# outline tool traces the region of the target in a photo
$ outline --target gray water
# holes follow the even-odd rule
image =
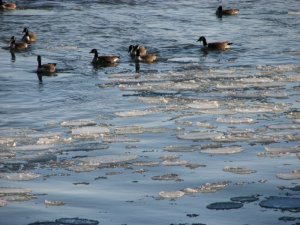
[[[272,196],[299,198],[299,180],[300,136],[299,88],[300,56],[300,4],[298,0],[284,1],[225,1],[223,6],[240,8],[240,15],[217,18],[215,12],[219,2],[198,0],[178,1],[161,0],[149,1],[31,1],[17,1],[19,9],[14,11],[0,11],[0,148],[0,188],[27,188],[32,191],[24,196],[30,199],[26,201],[20,199],[24,194],[5,194],[0,191],[0,198],[6,202],[0,209],[0,224],[24,225],[38,221],[51,221],[63,217],[77,217],[97,220],[106,225],[126,224],[130,225],[151,224],[293,224],[299,222],[299,212],[261,207],[258,202]],[[140,64],[140,72],[136,73],[134,63],[127,53],[129,44],[142,44],[158,56],[157,62],[150,64]],[[24,26],[38,34],[38,40],[25,51],[16,52],[14,59],[7,47],[11,35],[21,38]],[[162,191],[171,192],[219,182],[227,185],[213,193],[195,193],[172,199],[164,198],[158,194]],[[207,209],[207,205],[217,202],[228,202],[233,197],[258,195],[259,201],[244,204],[241,209],[221,210]],[[100,165],[90,165],[90,171],[82,172],[82,158],[113,155],[117,158],[130,155],[136,159],[116,163],[110,161]],[[120,55],[120,63],[115,67],[94,67],[91,63],[93,56],[89,52],[96,47],[101,54]],[[233,43],[232,48],[224,52],[203,52],[198,41],[199,36],[205,36],[209,42],[228,40]],[[57,62],[57,76],[46,76],[39,82],[36,73],[36,55],[41,55],[43,63]],[[36,179],[16,181],[9,174],[30,173],[40,175]],[[243,150],[234,154],[214,154],[215,150],[228,147]],[[176,173],[181,179],[158,179],[154,177]],[[63,201],[63,206],[48,206],[45,201]],[[248,170],[245,175],[231,172],[240,167]],[[109,130],[90,134],[94,127]],[[287,222],[278,219],[285,216],[295,219]],[[44,160],[31,160],[43,154]],[[202,132],[195,138],[190,137],[197,132]],[[152,162],[150,166],[143,162]]]

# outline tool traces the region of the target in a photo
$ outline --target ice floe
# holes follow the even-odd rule
[[[225,172],[228,172],[236,174],[249,174],[254,173],[257,171],[253,170],[243,167],[231,167],[227,166],[223,168],[224,173]]]
[[[83,162],[88,165],[95,166],[99,166],[103,164],[113,164],[126,162],[134,160],[138,158],[138,156],[136,155],[105,155],[103,156],[99,156],[80,158],[79,160]]]
[[[239,153],[243,151],[243,148],[240,146],[231,146],[227,147],[223,147],[213,148],[208,148],[200,150],[202,153],[213,154],[232,154]]]
[[[288,147],[279,147],[265,146],[264,148],[266,153],[270,155],[274,155],[287,154],[296,153],[300,153],[300,146]]]
[[[207,206],[208,209],[223,210],[238,209],[243,207],[243,204],[238,202],[215,202],[217,203],[212,203],[208,205]]]
[[[60,139],[61,138],[57,135],[50,137],[42,137],[38,139],[37,144],[42,145],[49,145],[57,143]]]
[[[221,123],[236,124],[248,124],[253,123],[253,119],[251,118],[232,118],[234,117],[224,118],[218,117],[216,120],[216,121]]]
[[[189,140],[199,141],[202,140],[211,140],[223,135],[222,133],[213,132],[195,131],[194,132],[179,134],[177,136],[178,139]]]
[[[180,62],[185,63],[195,63],[199,62],[199,58],[187,57],[183,57],[179,58],[179,57],[177,58],[172,58],[167,60],[167,61],[172,62],[177,62],[182,63]]]
[[[276,174],[276,177],[280,179],[287,180],[293,180],[300,179],[300,170],[295,170],[290,173],[280,173]]]
[[[225,181],[221,182],[211,183],[206,183],[201,185],[197,187],[191,188],[189,187],[182,190],[184,192],[187,194],[204,193],[214,193],[225,188],[227,185],[228,187],[229,182]]]
[[[193,146],[175,146],[171,145],[163,148],[164,151],[173,152],[193,152],[197,150],[197,148]]]
[[[36,144],[38,145],[22,145],[11,148],[10,149],[10,150],[15,151],[42,151],[52,149],[54,148],[54,145],[40,144]]]
[[[182,181],[182,180],[178,174],[173,174],[174,173],[170,174],[167,174],[154,176],[151,178],[152,180],[167,181]]]
[[[46,205],[47,207],[50,206],[61,206],[66,204],[62,201],[54,201],[44,200],[45,207]]]
[[[43,163],[51,161],[56,161],[57,159],[57,158],[56,154],[49,153],[45,153],[44,152],[40,153],[32,155],[27,155],[20,158],[21,159],[25,160],[30,163]]]
[[[161,191],[160,193],[159,191],[159,196],[162,198],[170,199],[174,199],[179,198],[185,195],[185,193],[181,191]]]
[[[234,197],[230,198],[231,201],[245,203],[254,202],[260,199],[256,196],[240,196],[238,197]]]
[[[73,128],[71,131],[72,135],[76,137],[100,137],[110,132],[109,128],[102,126],[87,126],[83,127]]]
[[[2,177],[9,180],[18,181],[26,181],[33,180],[39,177],[40,177],[40,175],[35,173],[27,172],[20,172],[18,173],[0,173],[0,177]]]
[[[9,195],[18,194],[16,195],[21,194],[27,194],[31,192],[31,189],[26,188],[22,188],[6,187],[0,187],[0,195]]]
[[[7,205],[7,201],[4,199],[0,199],[0,207],[3,207]]]
[[[186,105],[190,108],[197,109],[212,109],[219,108],[219,104],[218,101],[214,101],[204,100],[200,101],[202,100],[198,100],[194,101]]]
[[[149,115],[159,112],[157,109],[147,109],[143,110],[134,110],[123,112],[117,112],[114,114],[120,117],[127,117],[144,116]]]
[[[82,119],[78,120],[75,120],[65,121],[61,123],[61,126],[64,127],[78,127],[89,126],[93,126],[97,124],[94,120],[86,119]]]
[[[266,199],[267,200],[263,200],[258,204],[262,207],[267,208],[272,208],[284,210],[290,210],[298,212],[300,211],[300,198],[292,197],[285,197],[271,196]]]

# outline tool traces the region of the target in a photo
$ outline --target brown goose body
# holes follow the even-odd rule
[[[203,36],[201,36],[197,41],[201,42],[202,40],[203,44],[203,50],[225,50],[230,48],[230,46],[232,43],[227,41],[219,42],[207,43],[206,38]]]
[[[22,39],[22,41],[29,43],[35,42],[37,38],[36,34],[34,32],[30,32],[28,29],[28,28],[25,27],[23,31],[23,33],[25,33]]]
[[[110,65],[114,65],[118,62],[120,57],[118,56],[110,55],[112,56],[99,56],[98,53],[97,49],[92,49],[90,53],[94,53],[94,57],[92,61],[93,64],[100,65],[108,66]]]
[[[37,69],[37,73],[46,74],[55,73],[56,71],[56,63],[41,64],[41,57],[39,54],[37,57],[38,65]]]
[[[6,10],[12,10],[16,9],[16,4],[14,3],[5,3],[1,0],[0,1],[0,11],[1,9]]]
[[[141,55],[140,49],[137,49],[136,54],[136,59],[135,57],[136,62],[154,63],[152,62],[156,61],[157,57],[156,54],[152,53],[153,54],[149,54]]]
[[[223,15],[227,16],[225,15],[235,15],[239,14],[239,10],[237,9],[223,9],[222,6],[219,6],[216,11],[216,15],[219,17],[222,17]]]
[[[24,50],[28,48],[28,44],[25,42],[16,42],[16,40],[14,36],[12,36],[10,42],[10,50],[14,51],[15,50]]]

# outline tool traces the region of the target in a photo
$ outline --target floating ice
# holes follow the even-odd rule
[[[89,172],[93,171],[97,169],[97,166],[92,165],[80,164],[78,165],[73,165],[68,167],[67,169],[68,169],[75,172]]]
[[[186,133],[177,135],[178,140],[179,139],[188,140],[196,140],[194,141],[201,140],[211,140],[216,138],[223,134],[221,133],[209,132],[197,131],[193,131],[195,132]]]
[[[51,161],[55,161],[57,160],[57,156],[55,154],[47,153],[42,153],[33,155],[28,155],[20,158],[23,159],[29,162],[30,163],[43,163]]]
[[[275,147],[265,146],[264,148],[267,154],[274,155],[284,154],[295,153],[300,153],[300,146],[288,147]]]
[[[0,137],[0,145],[6,146],[8,147],[12,147],[16,145],[15,140],[12,138],[10,138]]]
[[[287,180],[293,180],[300,179],[300,170],[295,170],[290,173],[278,173],[276,176],[277,178]]]
[[[139,142],[140,140],[135,138],[131,138],[120,136],[110,136],[108,137],[102,137],[102,141],[105,142],[113,143],[114,142]]]
[[[42,151],[51,149],[55,146],[53,145],[42,145],[38,144],[40,145],[27,145],[17,146],[13,148],[10,148],[10,150],[17,151]]]
[[[144,133],[145,129],[143,127],[139,126],[128,126],[124,127],[119,127],[115,128],[114,132],[117,134],[140,134]]]
[[[215,154],[233,154],[242,152],[243,150],[241,146],[230,146],[228,147],[224,147],[212,148],[208,148],[201,150],[202,153]]]
[[[85,127],[73,128],[71,131],[73,136],[82,137],[97,137],[102,136],[110,132],[109,128],[105,127],[85,126],[87,127]]]
[[[183,196],[184,196],[185,193],[181,191],[168,191],[170,192],[165,191],[161,191],[160,193],[159,191],[159,195],[161,198],[174,199],[179,198]]]
[[[244,203],[246,203],[253,202],[258,200],[260,199],[256,196],[241,196],[239,197],[233,197],[229,199],[232,201]]]
[[[294,124],[296,123],[290,124],[286,124],[287,123],[283,124],[276,124],[268,126],[269,129],[282,130],[287,129],[291,130],[289,129],[300,129],[300,124]]]
[[[54,144],[60,140],[60,137],[56,135],[56,136],[51,137],[47,137],[39,138],[37,142],[37,144],[42,145],[49,145]]]
[[[191,188],[187,188],[183,189],[184,192],[188,194],[199,193],[214,193],[225,188],[229,183],[227,181],[223,181],[223,182],[212,183],[208,183],[198,186],[200,187]]]
[[[4,199],[0,199],[0,207],[3,207],[7,205],[7,201]]]
[[[244,123],[248,124],[253,122],[253,119],[251,118],[232,118],[234,117],[226,118],[222,118],[220,117],[216,119],[216,121],[221,123],[236,124],[240,124]]]
[[[88,119],[82,119],[78,120],[75,120],[65,121],[61,123],[61,126],[66,127],[76,127],[89,126],[93,126],[97,124],[95,121]]]
[[[208,205],[207,206],[208,209],[223,210],[238,209],[244,206],[243,205],[242,203],[234,202],[215,202],[217,203],[213,203]]]
[[[138,156],[136,155],[106,155],[102,156],[98,156],[81,158],[80,160],[88,165],[96,166],[100,166],[102,164],[112,164],[126,162],[134,160],[138,158]]]
[[[223,168],[223,171],[226,172],[230,172],[236,174],[249,174],[254,173],[257,171],[253,170],[243,167],[231,167],[227,166]]]
[[[172,152],[193,152],[198,149],[194,148],[196,147],[190,146],[174,146],[170,145],[172,146],[168,146],[162,149],[165,151]]]
[[[33,173],[29,172],[25,173],[26,172],[21,172],[19,173],[0,173],[0,177],[2,177],[9,180],[18,181],[24,181],[33,180],[41,176],[38,174]]]
[[[172,101],[168,98],[162,97],[139,97],[138,99],[143,102],[149,104],[166,104],[170,102],[168,101]]]
[[[182,57],[180,58],[172,58],[167,60],[167,61],[172,62],[177,62],[182,63],[180,62],[185,63],[195,63],[199,62],[199,58],[187,57]]]
[[[12,152],[6,151],[2,152],[0,152],[0,159],[2,159],[15,158],[16,154]]]
[[[145,110],[135,110],[124,112],[116,112],[115,114],[120,117],[131,117],[140,116],[144,116],[156,113],[159,111],[156,109],[147,109]]]
[[[182,181],[182,180],[178,174],[166,174],[162,175],[154,176],[150,179],[154,180],[165,181]]]
[[[0,195],[6,195],[21,194],[27,194],[31,192],[31,189],[24,188],[20,188],[6,187],[0,187]]]
[[[136,162],[132,164],[135,166],[139,166],[143,167],[147,166],[151,167],[152,166],[158,166],[159,164],[159,162]]]
[[[168,160],[164,160],[162,163],[162,165],[167,166],[179,166],[186,165],[188,162],[185,160],[175,159],[177,160],[166,159]]]
[[[195,109],[214,109],[219,107],[219,105],[218,101],[212,101],[204,100],[200,101],[202,100],[196,100],[198,101],[193,101],[193,102],[186,105],[189,107]]]
[[[65,205],[65,203],[61,201],[54,201],[44,200],[44,204],[47,206],[60,206]]]
[[[272,208],[286,210],[294,210],[298,212],[300,211],[300,198],[290,197],[283,197],[271,196],[266,199],[267,200],[263,200],[258,204],[262,207],[267,208]]]

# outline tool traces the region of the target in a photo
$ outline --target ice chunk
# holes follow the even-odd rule
[[[193,101],[193,102],[186,105],[189,107],[195,109],[214,109],[219,107],[219,105],[218,101],[212,101],[204,100],[200,101],[202,100],[196,100],[198,101]]]
[[[272,208],[284,210],[291,210],[300,211],[300,198],[292,197],[285,197],[271,196],[266,199],[267,200],[263,200],[258,204],[262,207],[267,208]]]
[[[5,195],[20,194],[26,194],[31,192],[31,189],[24,188],[20,188],[6,187],[0,187],[0,195]]]
[[[135,166],[139,166],[143,167],[147,166],[151,167],[152,166],[158,166],[159,164],[159,162],[136,162],[132,164]]]
[[[144,133],[145,129],[143,127],[139,126],[128,126],[124,127],[119,127],[115,128],[115,133],[118,134],[140,134]]]
[[[44,200],[44,204],[47,206],[60,206],[65,205],[65,203],[61,201],[54,201]]]
[[[12,152],[6,151],[2,152],[0,152],[0,159],[2,159],[15,158],[16,154]]]
[[[264,148],[267,154],[274,155],[284,154],[293,153],[300,153],[300,146],[288,147],[277,147],[265,146]]]
[[[249,174],[254,173],[257,171],[253,170],[243,167],[231,167],[227,166],[223,168],[224,173],[225,172],[229,172],[237,174]]]
[[[105,127],[86,126],[86,127],[73,128],[71,131],[73,136],[82,137],[97,137],[102,136],[110,132],[109,128]]]
[[[154,180],[165,181],[182,181],[182,180],[178,174],[166,174],[162,175],[154,176],[150,179]]]
[[[188,140],[211,140],[220,136],[221,135],[223,135],[220,133],[210,132],[196,131],[194,132],[186,133],[177,135],[178,140],[179,139]]]
[[[43,137],[38,139],[37,144],[42,145],[47,145],[54,144],[60,140],[60,137],[56,135],[57,136],[49,137]]]
[[[287,129],[291,130],[292,129],[300,129],[300,124],[295,123],[291,124],[286,124],[286,123],[284,124],[276,124],[268,126],[269,129],[282,130]]]
[[[0,173],[0,177],[3,177],[9,180],[18,181],[24,181],[33,180],[41,176],[38,174],[33,173],[29,172],[21,172],[19,173]]]
[[[290,173],[278,173],[276,176],[277,178],[287,180],[293,180],[300,179],[300,170],[295,170]]]
[[[149,104],[167,104],[170,100],[169,98],[161,97],[139,97],[138,99],[143,102]]]
[[[65,121],[61,123],[61,126],[66,127],[78,127],[89,126],[93,126],[97,124],[95,121],[88,119],[81,119],[79,120],[75,120]]]
[[[3,207],[7,205],[7,201],[4,199],[0,199],[0,207]]]
[[[103,164],[112,164],[126,162],[134,160],[138,158],[138,156],[136,155],[105,155],[103,156],[98,156],[81,158],[80,161],[84,162],[85,164],[95,166],[99,166]]]
[[[223,147],[213,148],[209,148],[201,150],[202,153],[215,154],[233,154],[242,152],[243,150],[241,146],[230,146],[228,147]]]
[[[215,202],[217,203],[213,203],[208,205],[207,206],[208,209],[223,210],[238,209],[244,206],[243,205],[242,203],[234,202]]]
[[[179,166],[186,165],[188,162],[186,160],[182,160],[178,159],[174,160],[166,159],[168,160],[164,160],[162,163],[162,165],[167,166]]]
[[[92,165],[80,164],[78,165],[73,165],[68,167],[67,169],[68,169],[75,172],[89,172],[93,171],[97,169],[97,166]]]
[[[193,152],[198,149],[194,148],[196,147],[190,146],[176,146],[170,145],[172,146],[168,146],[162,149],[165,151],[172,152]]]
[[[226,118],[222,118],[220,117],[216,119],[216,121],[221,123],[236,124],[240,124],[244,123],[248,124],[253,122],[253,119],[251,118],[232,118],[234,117]]]
[[[145,110],[133,110],[125,112],[116,112],[115,114],[120,117],[131,117],[140,116],[144,116],[156,113],[159,111],[156,109],[147,109]]]
[[[179,58],[172,58],[167,60],[167,61],[172,62],[187,63],[195,63],[199,62],[199,58],[187,57],[183,57]]]
[[[53,145],[42,145],[38,144],[40,145],[27,145],[17,146],[13,148],[10,148],[10,150],[17,151],[42,151],[51,149],[55,146]]]
[[[224,181],[222,182],[212,183],[208,183],[198,186],[200,187],[192,188],[187,188],[183,189],[184,192],[188,194],[199,193],[214,193],[225,188],[229,183],[230,182]]]
[[[185,193],[181,191],[161,191],[160,193],[159,191],[159,195],[161,198],[174,199],[179,198],[183,196],[184,196]]]
[[[42,153],[33,155],[28,155],[20,158],[23,159],[29,162],[30,163],[43,163],[51,161],[55,161],[57,160],[57,156],[55,154],[47,153]]]

